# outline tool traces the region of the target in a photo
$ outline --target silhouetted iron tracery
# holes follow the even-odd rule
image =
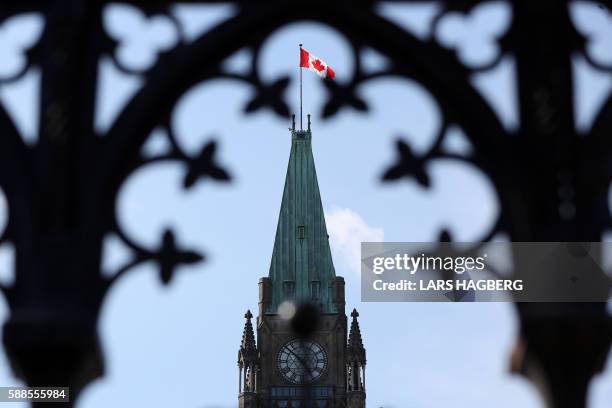
[[[148,248],[130,239],[118,225],[115,204],[122,183],[140,167],[168,160],[183,163],[189,168],[182,185],[187,190],[202,178],[228,182],[230,173],[218,164],[215,141],[203,146],[196,156],[182,150],[168,122],[177,100],[196,83],[227,78],[255,90],[255,95],[244,107],[245,115],[266,108],[285,118],[291,113],[283,94],[291,79],[263,80],[257,64],[262,46],[276,29],[298,21],[311,20],[332,26],[350,42],[355,72],[347,83],[326,82],[327,100],[320,106],[322,117],[332,117],[345,108],[368,112],[368,102],[358,92],[366,82],[383,77],[405,78],[420,83],[433,95],[440,108],[442,121],[436,141],[426,154],[417,154],[401,136],[397,142],[398,160],[383,173],[385,182],[413,178],[425,189],[430,185],[426,164],[437,159],[458,160],[479,168],[493,184],[500,204],[499,218],[481,240],[486,241],[503,231],[514,241],[599,241],[612,224],[607,199],[612,177],[612,99],[609,94],[586,135],[576,131],[571,58],[581,54],[594,69],[612,74],[612,66],[593,58],[587,47],[590,40],[573,25],[568,8],[575,2],[558,0],[508,1],[513,17],[495,40],[497,54],[488,61],[464,65],[457,50],[441,44],[434,35],[422,40],[377,12],[382,1],[259,0],[200,2],[235,5],[234,13],[191,41],[181,36],[173,47],[159,49],[153,64],[140,67],[122,63],[116,54],[121,43],[104,28],[105,1],[5,1],[0,8],[0,24],[33,12],[45,21],[41,38],[23,49],[24,64],[9,75],[0,77],[0,84],[15,82],[35,66],[42,73],[37,142],[26,143],[6,110],[0,106],[0,186],[8,199],[9,221],[0,241],[13,243],[16,251],[15,284],[2,287],[11,315],[4,327],[3,342],[15,372],[30,385],[70,385],[74,397],[85,384],[103,374],[102,355],[96,326],[101,305],[112,282],[145,260],[159,263],[162,283],[169,283],[177,266],[201,261],[204,255],[177,245],[173,231],[167,230],[158,240],[158,248]],[[592,376],[603,369],[612,336],[605,304],[518,304],[521,334],[512,367],[530,377],[538,365],[547,380],[551,408],[585,407],[587,389]],[[108,130],[101,131],[93,125],[100,59],[109,57],[121,72],[141,75],[145,83],[121,110]],[[519,122],[516,129],[507,129],[471,81],[472,74],[493,69],[508,55],[516,64]],[[110,278],[100,272],[102,241],[107,234],[116,234],[137,256]],[[449,14],[467,15],[491,2],[473,0],[441,3],[431,28],[434,33]],[[475,148],[468,157],[442,151],[441,147],[450,125],[460,126]],[[148,16],[161,16],[181,32],[180,22],[172,15],[173,1],[124,1]],[[148,136],[158,126],[165,130],[171,143],[170,153],[154,158],[143,157],[141,150]],[[245,47],[252,52],[251,72],[240,74],[224,71],[222,61]],[[370,47],[392,61],[387,69],[366,73],[358,55]],[[441,232],[443,240],[451,240],[448,232]],[[410,0],[391,3],[415,3]]]

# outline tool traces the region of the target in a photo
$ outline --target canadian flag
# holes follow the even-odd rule
[[[323,78],[329,78],[331,79],[335,77],[335,72],[323,61],[311,53],[310,53],[302,48],[300,48],[300,68],[308,68],[314,72],[318,75]]]

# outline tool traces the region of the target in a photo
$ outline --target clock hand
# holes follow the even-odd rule
[[[305,368],[310,374],[311,369],[310,368],[304,360],[292,350],[291,349],[287,350],[299,361],[303,368]]]

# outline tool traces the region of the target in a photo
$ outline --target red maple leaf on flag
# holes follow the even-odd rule
[[[319,59],[317,59],[311,63],[313,68],[317,70],[318,71],[323,71],[325,68],[325,66],[323,65]]]

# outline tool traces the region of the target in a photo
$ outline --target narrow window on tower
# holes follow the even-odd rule
[[[299,225],[298,228],[298,238],[300,239],[304,239],[305,237],[305,226],[303,225]]]
[[[283,283],[284,297],[288,299],[293,299],[295,296],[295,282],[293,281],[284,281]]]
[[[311,298],[312,300],[316,300],[320,298],[320,282],[318,281],[312,281],[310,284],[311,294]]]

